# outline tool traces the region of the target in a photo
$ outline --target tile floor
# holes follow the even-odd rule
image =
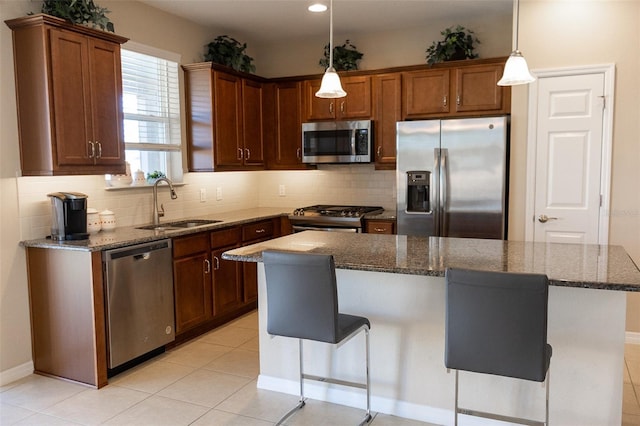
[[[259,369],[257,315],[253,312],[205,335],[153,359],[111,379],[108,386],[99,390],[37,375],[33,375],[0,388],[0,426],[14,425],[171,425],[264,426],[273,425],[279,417],[298,402],[295,396],[255,389]],[[303,426],[357,424],[362,416],[362,410],[310,400],[304,410],[289,419],[287,424]],[[623,426],[640,425],[640,345],[627,345],[625,351]],[[415,426],[426,424],[382,414],[375,414],[372,426]]]

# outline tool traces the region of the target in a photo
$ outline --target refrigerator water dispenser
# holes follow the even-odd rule
[[[430,192],[430,185],[431,171],[407,171],[407,212],[422,213],[431,213]]]

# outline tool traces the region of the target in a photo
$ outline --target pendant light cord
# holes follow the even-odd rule
[[[333,0],[330,0],[330,34],[329,51],[330,49],[329,56],[329,68],[333,70]]]
[[[514,5],[515,25],[515,51],[518,51],[518,45],[519,25],[519,0],[515,0]]]

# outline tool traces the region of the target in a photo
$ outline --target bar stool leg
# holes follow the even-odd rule
[[[300,398],[298,404],[284,415],[276,424],[276,426],[279,426],[283,424],[285,420],[286,420],[305,405],[306,398],[304,396],[304,385],[303,362],[303,343],[302,339],[298,339],[299,341],[299,378],[300,394]]]
[[[372,419],[370,412],[370,381],[369,364],[370,356],[369,329],[365,327],[364,329],[365,333],[366,357],[366,408],[367,406],[365,416],[358,426],[362,426],[370,422]]]
[[[546,411],[545,426],[549,426],[549,391],[550,373],[551,369],[549,368],[547,372],[546,381],[545,379],[546,395]]]
[[[455,394],[454,421],[454,426],[458,426],[458,386],[459,380],[458,376],[459,374],[458,370],[455,370]]]

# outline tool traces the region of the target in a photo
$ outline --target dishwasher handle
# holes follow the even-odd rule
[[[151,252],[145,252],[147,253],[137,254],[133,256],[134,260],[138,261],[142,260],[146,260],[150,259],[151,255]]]

